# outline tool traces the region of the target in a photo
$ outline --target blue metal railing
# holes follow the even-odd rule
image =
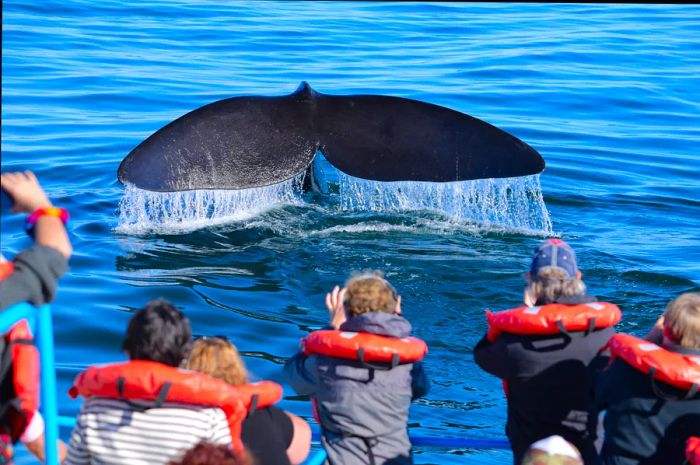
[[[53,340],[53,326],[50,306],[46,305],[37,308],[25,303],[21,303],[8,308],[0,313],[0,334],[4,333],[19,321],[26,319],[34,330],[36,345],[40,352],[41,372],[41,412],[45,421],[45,444],[46,464],[58,464],[58,427],[74,427],[76,420],[72,417],[58,416],[57,396],[54,347]],[[453,438],[440,438],[411,435],[410,440],[414,446],[461,448],[511,449],[507,440],[499,439]],[[310,457],[303,465],[322,465],[328,456],[324,450],[320,450]],[[313,432],[312,439],[317,444],[320,440],[320,434],[317,430]]]

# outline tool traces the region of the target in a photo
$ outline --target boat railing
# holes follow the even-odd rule
[[[34,335],[35,344],[39,351],[41,368],[40,372],[41,394],[41,401],[40,410],[45,422],[45,450],[46,464],[58,464],[58,449],[57,444],[59,427],[72,428],[76,422],[75,418],[58,415],[55,361],[52,315],[50,305],[35,307],[25,302],[11,306],[0,313],[0,333],[5,334],[15,323],[26,319]],[[414,446],[444,448],[510,449],[508,441],[504,439],[460,438],[434,437],[411,435],[410,440]],[[324,463],[327,457],[326,452],[322,449],[314,453],[303,465],[320,465]],[[312,440],[316,445],[320,440],[320,434],[317,429],[312,436]]]

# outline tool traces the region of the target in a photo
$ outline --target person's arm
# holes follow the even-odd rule
[[[309,455],[311,443],[311,429],[308,423],[303,419],[289,412],[284,411],[286,415],[291,421],[293,430],[291,440],[287,449],[287,455],[292,465],[297,465],[303,462]]]
[[[503,340],[503,336],[497,337],[493,342],[489,342],[485,335],[478,343],[473,352],[474,358],[477,364],[485,371],[502,379],[507,379],[509,375],[508,370],[508,355],[507,348]]]
[[[0,176],[0,186],[13,201],[13,212],[22,213],[30,214],[40,208],[45,208],[53,206],[40,185],[35,175],[30,170],[23,173],[5,173]],[[53,248],[68,259],[73,251],[64,225],[60,218],[48,215],[41,215],[34,226],[34,235],[35,243]]]
[[[284,368],[284,374],[286,379],[298,395],[313,395],[318,385],[318,378],[316,364],[317,356],[306,356],[300,351],[286,362]]]
[[[20,439],[25,446],[40,462],[45,463],[45,426],[42,415],[37,410],[22,434]],[[65,459],[67,451],[65,444],[59,439],[58,442],[58,456],[60,463]]]
[[[658,345],[660,345],[663,343],[664,325],[664,316],[659,317],[653,328],[650,331],[645,337],[645,340],[649,341]]]
[[[28,301],[37,306],[50,302],[55,298],[58,280],[67,272],[67,263],[64,257],[54,249],[41,245],[35,245],[17,254],[14,258],[14,271],[0,282],[0,310],[16,303]]]
[[[617,380],[615,375],[616,371],[614,367],[615,362],[611,363],[596,373],[593,389],[593,392],[596,409],[600,412],[607,409],[610,399],[610,393],[619,390],[619,382],[622,380]]]
[[[430,388],[430,383],[424,369],[423,363],[417,362],[413,364],[411,372],[412,382],[411,386],[412,390],[412,401],[424,396],[429,392]]]

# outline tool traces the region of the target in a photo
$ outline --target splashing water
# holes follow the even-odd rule
[[[258,215],[280,204],[303,204],[300,198],[305,172],[281,183],[262,187],[237,190],[198,190],[175,192],[155,192],[139,189],[133,186],[127,185],[119,206],[119,223],[115,231],[123,233],[142,233],[152,231],[186,232],[208,226],[236,221],[242,221]]]
[[[312,180],[316,189],[323,192],[337,211],[404,212],[409,211],[430,211],[447,216],[452,223],[470,223],[489,230],[506,230],[539,235],[552,235],[552,225],[542,194],[539,175],[512,178],[475,180],[445,183],[437,183],[410,181],[386,182],[359,179],[338,171],[319,153],[314,160]],[[213,225],[247,220],[281,204],[303,205],[302,196],[305,172],[279,184],[256,188],[237,190],[200,190],[177,192],[150,192],[128,185],[120,204],[118,232],[137,234],[152,231],[179,233]]]
[[[513,178],[489,179],[443,183],[418,182],[414,181],[382,182],[359,179],[340,173],[339,180],[339,204],[341,210],[394,212],[410,210],[426,210],[441,213],[456,221],[465,221],[478,223],[487,228],[494,226],[528,233],[545,234],[552,234],[552,224],[541,191],[539,175]]]

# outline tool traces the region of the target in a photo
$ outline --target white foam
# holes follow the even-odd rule
[[[439,183],[411,181],[389,182],[370,181],[352,177],[338,171],[326,162],[324,177],[320,176],[318,186],[325,195],[326,205],[320,209],[313,205],[306,205],[302,199],[303,173],[291,179],[275,185],[241,190],[204,190],[162,193],[147,191],[128,185],[119,206],[119,219],[116,231],[124,234],[167,233],[183,233],[210,226],[238,222],[245,228],[266,226],[293,235],[324,235],[340,233],[384,232],[395,231],[425,231],[443,233],[465,232],[475,234],[482,232],[514,232],[523,234],[553,236],[552,225],[541,191],[539,175],[523,177]],[[398,224],[366,219],[357,224],[332,226],[315,231],[312,225],[304,224],[299,231],[298,218],[282,218],[282,223],[292,222],[296,225],[292,230],[270,217],[260,218],[261,214],[273,208],[285,205],[304,205],[325,215],[350,212],[405,213],[424,211],[430,213],[430,217],[412,215],[411,224]]]
[[[255,217],[272,208],[287,204],[304,204],[299,196],[304,177],[303,173],[298,176],[278,184],[255,188],[236,190],[199,190],[175,192],[155,192],[139,189],[131,185],[127,185],[119,206],[119,220],[116,232],[129,234],[140,234],[154,231],[180,233],[214,225],[246,220]]]
[[[513,178],[489,179],[443,183],[418,182],[414,181],[382,182],[359,179],[339,173],[339,205],[341,210],[384,212],[393,212],[413,210],[424,210],[441,213],[453,220],[478,223],[486,228],[494,227],[531,233],[548,235],[552,234],[552,224],[541,191],[539,175]]]

